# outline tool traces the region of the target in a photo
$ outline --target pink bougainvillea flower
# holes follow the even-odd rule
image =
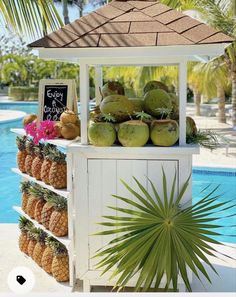
[[[57,132],[55,128],[55,122],[48,120],[46,120],[41,122],[39,127],[38,130],[38,135],[41,139],[46,140],[53,139],[57,137]]]
[[[28,136],[29,135],[33,137],[35,137],[37,133],[37,126],[36,122],[32,122],[28,124],[24,127],[24,128]]]
[[[27,134],[33,137],[33,140],[35,144],[38,144],[40,140],[45,140],[54,139],[58,136],[55,127],[55,122],[48,120],[46,120],[41,122],[38,128],[36,122],[33,122],[25,126],[25,130]]]

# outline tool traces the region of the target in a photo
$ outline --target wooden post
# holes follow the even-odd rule
[[[80,107],[81,127],[81,144],[85,145],[88,144],[87,130],[89,114],[89,69],[88,64],[84,61],[81,60],[80,65]]]
[[[185,61],[181,61],[179,64],[179,128],[180,132],[179,137],[179,145],[182,146],[186,145],[186,114],[187,94],[187,62]]]
[[[95,66],[95,91],[96,105],[99,105],[101,101],[102,97],[100,91],[101,86],[102,88],[103,82],[103,78],[102,67],[100,65],[96,65],[98,66]]]

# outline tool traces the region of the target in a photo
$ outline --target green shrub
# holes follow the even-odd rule
[[[20,86],[18,87],[10,87],[9,90],[8,94],[13,100],[18,101],[36,101],[38,98],[38,88],[36,87],[30,87]]]

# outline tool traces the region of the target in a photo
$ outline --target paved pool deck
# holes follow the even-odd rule
[[[31,269],[35,276],[36,280],[35,286],[32,292],[67,292],[71,289],[69,288],[57,283],[53,278],[48,276],[45,272],[18,250],[18,239],[19,233],[17,224],[0,224],[0,232],[1,236],[0,245],[0,293],[9,293],[10,291],[7,284],[7,277],[9,272],[16,266],[23,266]],[[207,265],[204,265],[213,283],[211,284],[204,280],[201,285],[200,281],[193,275],[192,286],[193,292],[236,292],[236,263],[234,260],[226,258],[225,256],[219,256],[220,259],[216,259],[212,257],[208,257],[210,261],[218,272],[219,276],[212,272]],[[218,246],[217,248],[220,252],[230,256],[236,259],[236,245],[230,244],[227,246],[222,246],[219,250]],[[93,288],[93,292],[106,292],[110,290],[110,288],[100,287]]]

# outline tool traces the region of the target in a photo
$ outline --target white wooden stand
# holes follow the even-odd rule
[[[101,277],[102,271],[95,268],[96,260],[92,259],[97,250],[105,246],[112,238],[111,236],[93,236],[93,234],[104,230],[102,226],[95,224],[102,221],[102,215],[116,215],[115,211],[110,210],[107,206],[127,206],[126,204],[119,201],[111,196],[113,194],[135,199],[124,187],[120,181],[122,179],[130,185],[138,190],[132,176],[134,176],[151,192],[151,188],[147,180],[147,177],[151,179],[162,195],[162,165],[167,176],[168,186],[168,191],[171,192],[171,184],[174,178],[175,170],[177,171],[177,183],[176,192],[178,192],[192,171],[192,153],[198,153],[198,148],[192,147],[178,148],[180,147],[164,148],[147,147],[141,148],[123,148],[119,147],[99,148],[74,144],[68,148],[74,157],[74,184],[73,188],[75,207],[77,211],[75,218],[76,232],[75,240],[76,260],[76,278],[81,279],[84,283],[84,290],[89,291],[91,286],[111,286],[115,285],[115,281],[109,282],[110,272]],[[191,192],[192,186],[191,181],[183,199],[183,203],[188,203],[191,196]],[[134,286],[137,278],[134,278],[129,286]],[[179,279],[179,284],[183,285],[182,279]]]

